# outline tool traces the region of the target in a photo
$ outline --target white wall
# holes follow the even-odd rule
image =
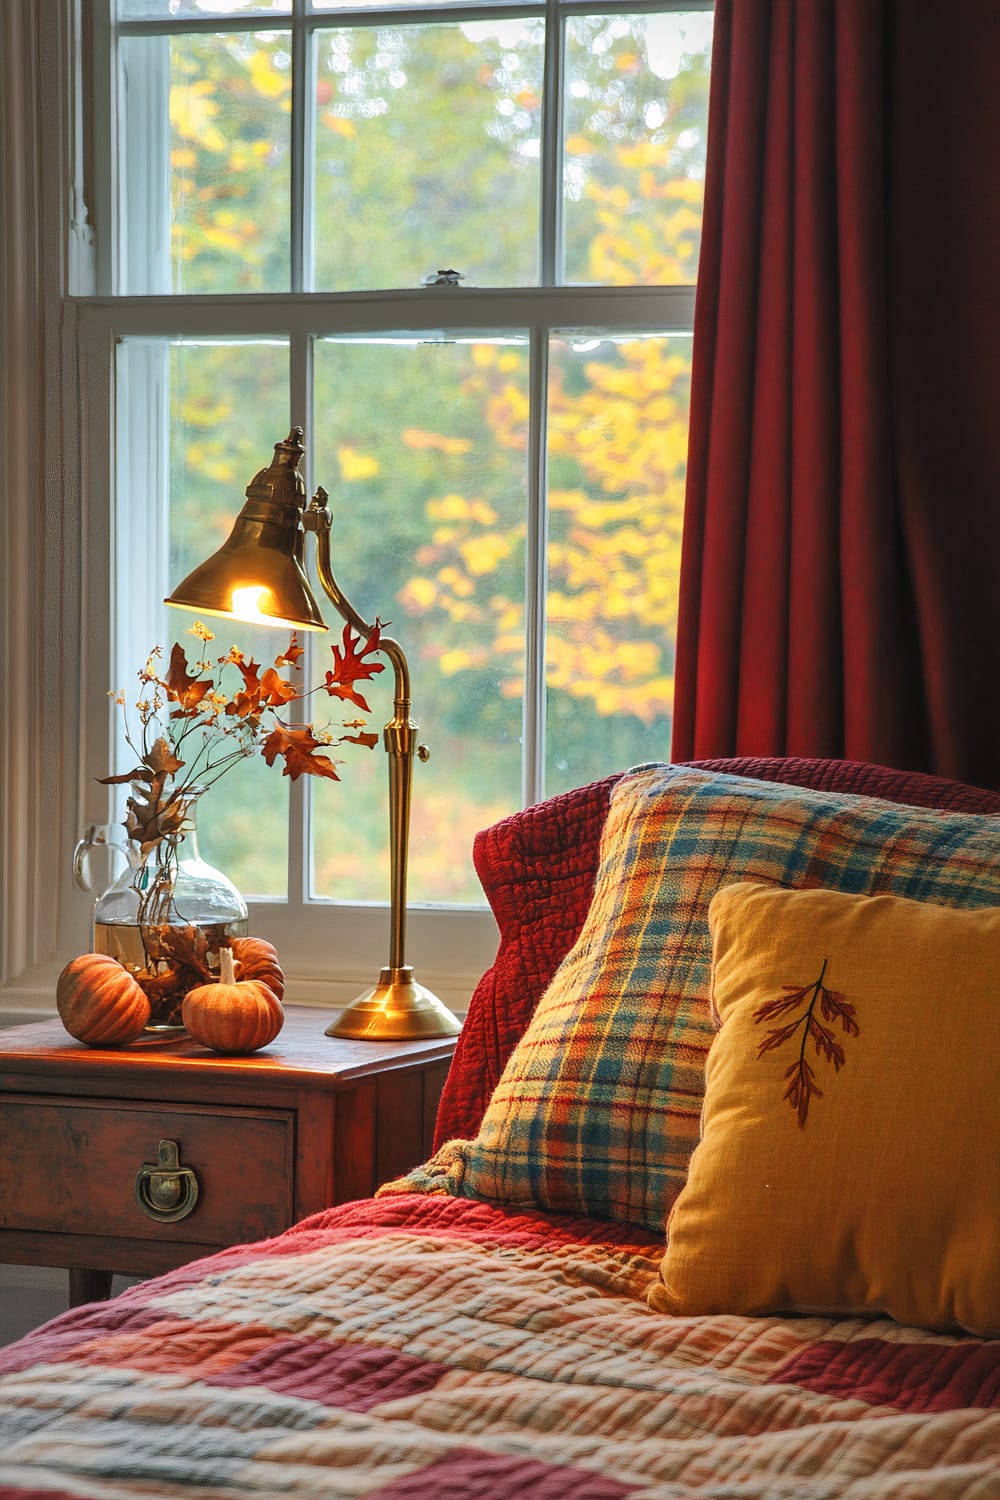
[[[0,456],[4,496],[0,510],[0,1018],[9,1021],[52,1009],[52,981],[70,951],[88,946],[89,903],[73,886],[69,862],[87,797],[79,782],[81,692],[90,690],[82,625],[87,589],[83,438],[76,368],[75,308],[62,301],[75,256],[77,272],[85,265],[89,230],[76,221],[78,133],[66,107],[65,69],[77,40],[79,0],[4,0],[0,8],[0,319]]]

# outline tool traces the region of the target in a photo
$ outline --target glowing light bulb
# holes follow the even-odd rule
[[[271,591],[264,585],[251,585],[233,589],[231,595],[231,612],[234,617],[249,623],[278,624],[273,614],[265,614],[261,608],[262,601],[268,601],[272,599]]]
[[[251,585],[232,589],[230,615],[247,623],[276,627],[286,627],[294,629],[314,628],[292,620],[288,620],[277,614],[264,612],[261,605],[274,600],[271,591],[265,585]]]

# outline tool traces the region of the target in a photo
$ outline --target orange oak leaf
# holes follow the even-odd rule
[[[245,690],[251,694],[259,692],[259,664],[252,660],[248,661],[242,656],[236,663],[244,681]]]
[[[377,620],[363,646],[358,650],[362,637],[353,633],[349,625],[345,623],[342,640],[343,648],[335,645],[331,648],[334,660],[334,669],[325,674],[325,691],[331,696],[355,703],[365,712],[370,712],[369,704],[353,685],[358,681],[369,679],[384,670],[384,663],[367,661],[363,659],[379,648],[381,623]]]
[[[304,653],[304,648],[298,644],[297,635],[293,633],[289,644],[285,651],[276,657],[273,666],[278,667],[286,665],[295,667],[299,659]]]
[[[257,726],[265,709],[280,706],[299,697],[297,689],[272,668],[267,668],[261,677],[258,662],[241,660],[236,662],[244,682],[244,689],[236,694],[225,707],[227,715],[238,717]]]
[[[185,762],[177,756],[172,745],[165,737],[159,737],[143,758],[143,763],[129,772],[97,779],[100,784],[117,785],[135,782],[139,784],[137,792],[142,785],[157,782],[160,791],[167,778],[183,768]]]
[[[345,741],[363,746],[372,749],[378,744],[380,736],[376,732],[364,732],[356,734],[348,734],[340,737]]]
[[[260,693],[265,705],[270,707],[279,706],[295,699],[299,696],[297,690],[292,683],[281,677],[274,668],[267,668],[260,681]]]
[[[322,776],[330,779],[339,780],[334,762],[327,756],[315,753],[319,748],[325,748],[325,742],[316,739],[309,725],[293,727],[282,725],[279,720],[279,726],[268,737],[261,748],[262,755],[268,765],[272,766],[279,755],[283,757],[285,762],[283,774],[295,780],[304,773]]]
[[[154,777],[149,789],[136,787],[136,795],[127,799],[125,826],[128,838],[137,843],[143,856],[164,839],[179,840],[189,827],[184,801],[176,795],[166,801],[162,800],[163,782],[161,778]]]
[[[195,718],[201,710],[203,700],[213,685],[210,679],[200,679],[189,675],[186,654],[179,643],[175,643],[172,648],[167,676],[161,683],[169,700],[180,705],[171,713],[171,718]]]
[[[243,678],[244,686],[242,691],[237,692],[227,704],[225,711],[227,715],[258,722],[263,708],[260,697],[259,664],[252,660],[248,662],[241,658],[235,662]]]

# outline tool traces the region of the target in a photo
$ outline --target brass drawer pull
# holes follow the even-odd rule
[[[159,1222],[173,1222],[184,1218],[191,1213],[197,1202],[199,1191],[198,1181],[193,1169],[179,1166],[179,1148],[174,1140],[161,1140],[158,1146],[158,1164],[143,1163],[136,1175],[134,1193],[137,1204],[149,1218]]]

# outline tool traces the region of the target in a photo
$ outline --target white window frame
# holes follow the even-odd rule
[[[93,53],[115,69],[107,7],[84,0],[6,0],[4,25],[17,34],[0,88],[16,71],[39,91],[19,93],[4,116],[4,131],[31,138],[39,166],[39,204],[18,219],[17,234],[39,251],[40,266],[26,267],[19,301],[43,308],[47,335],[35,354],[43,393],[10,375],[4,381],[8,491],[30,522],[31,466],[12,433],[31,431],[54,459],[43,476],[45,525],[41,555],[28,555],[38,524],[22,530],[11,512],[3,535],[8,588],[0,683],[4,717],[0,779],[5,823],[0,925],[0,1018],[52,1007],[52,978],[66,959],[87,946],[91,903],[73,888],[69,867],[73,842],[85,826],[113,819],[113,795],[95,781],[110,763],[114,726],[106,689],[118,681],[115,548],[134,519],[114,501],[123,477],[113,469],[113,374],[116,341],[133,337],[265,336],[289,338],[291,350],[290,420],[302,421],[310,402],[310,339],[334,335],[517,329],[531,337],[534,419],[529,436],[528,653],[524,738],[540,747],[544,726],[545,391],[549,335],[577,330],[691,333],[695,288],[631,287],[597,289],[555,285],[561,200],[554,168],[559,156],[556,46],[550,45],[546,67],[547,124],[543,127],[542,286],[493,290],[437,288],[333,294],[301,292],[304,246],[293,237],[294,291],[277,296],[112,296],[116,276],[106,232],[116,195],[112,153],[96,151],[92,167],[71,82],[82,81],[84,18],[93,17]],[[302,836],[291,841],[289,902],[253,902],[250,928],[275,940],[290,976],[289,999],[322,1005],[341,1003],[372,983],[389,956],[386,907],[301,899],[306,875]],[[460,1012],[495,951],[496,930],[489,910],[419,907],[410,902],[406,952],[420,979]],[[104,102],[115,97],[106,76],[94,89],[93,132],[98,141],[113,141],[117,124]],[[551,31],[559,17],[610,7],[526,0],[516,13],[546,16]],[[470,19],[497,12],[464,4],[408,9],[406,19]],[[542,756],[528,751],[522,780],[525,805],[542,795]],[[78,208],[86,170],[99,234],[96,256]],[[127,488],[155,483],[162,455],[118,460],[147,465]],[[374,17],[367,7],[356,13],[329,11],[314,20],[326,27]],[[308,112],[293,100],[293,137],[304,142]],[[253,15],[254,27],[288,27],[289,17]],[[306,473],[307,483],[327,483],[336,522],[336,491],[328,475]],[[673,10],[711,9],[710,0],[676,0]],[[305,204],[303,172],[293,173],[292,200]],[[261,434],[261,463],[282,433]],[[9,180],[0,208],[11,208],[20,189]],[[138,596],[128,611],[130,635],[137,639]],[[30,330],[19,326],[21,355],[30,357]],[[52,820],[52,777],[58,782],[58,815]],[[337,574],[351,594],[348,558]],[[31,760],[36,745],[46,745],[41,768]],[[664,8],[634,0],[625,11]],[[414,799],[420,799],[419,765],[414,778]],[[432,745],[434,727],[420,724]],[[371,720],[380,723],[381,697]]]

